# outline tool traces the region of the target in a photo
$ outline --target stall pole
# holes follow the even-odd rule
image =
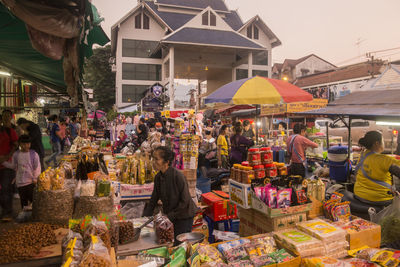
[[[326,124],[326,137],[327,149],[328,151],[330,146],[329,141],[329,122],[324,123]]]
[[[260,106],[261,105],[256,105],[256,109],[255,122],[256,128],[255,126],[256,130],[256,144],[257,146],[259,142],[258,139],[259,135],[258,130],[258,113]]]
[[[352,144],[351,133],[351,123],[352,119],[353,118],[349,117],[348,126],[347,124],[348,130],[348,159],[350,163],[351,153]],[[349,167],[347,181],[348,179],[348,183],[350,183],[350,179],[351,171],[350,165]]]

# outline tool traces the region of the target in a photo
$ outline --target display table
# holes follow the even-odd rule
[[[161,247],[172,247],[173,243],[162,244],[158,244],[156,241],[156,237],[154,232],[151,232],[141,236],[138,241],[118,246],[117,255],[118,256],[122,256],[135,255],[139,253],[140,251],[145,250]]]

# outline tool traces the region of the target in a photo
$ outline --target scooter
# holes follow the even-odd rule
[[[344,201],[349,201],[350,203],[351,214],[364,219],[366,220],[370,220],[370,215],[369,215],[372,210],[370,209],[374,209],[374,210],[377,214],[387,206],[380,204],[373,203],[375,204],[369,204],[361,201],[356,198],[353,193],[347,190],[346,189],[343,193],[344,197],[343,198]]]
[[[210,180],[211,186],[211,190],[221,190],[221,185],[222,185],[229,179],[230,175],[230,170],[225,169],[221,168],[218,168],[218,160],[215,158],[209,159],[205,159],[205,155],[210,151],[207,151],[207,153],[199,153],[198,175],[199,173],[200,177],[198,178],[205,178]],[[207,192],[202,192],[205,193]]]

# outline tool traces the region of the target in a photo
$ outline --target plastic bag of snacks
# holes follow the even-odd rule
[[[111,260],[108,249],[107,248],[99,237],[94,235],[90,237],[91,241],[90,246],[88,250],[84,255],[81,263],[80,266],[83,267],[95,266],[100,267],[107,267],[111,266]]]
[[[69,266],[78,266],[81,260],[82,260],[84,247],[83,246],[83,240],[81,235],[70,230],[69,230],[68,234],[63,238],[62,243],[62,249],[63,261],[64,265],[67,261],[69,262]]]
[[[300,229],[304,232],[309,234],[326,243],[334,242],[339,241],[344,241],[346,240],[346,236],[347,232],[342,229],[324,221],[319,219],[313,219],[315,220],[305,221],[307,222],[298,223],[297,226]]]
[[[120,221],[118,222],[119,230],[119,244],[124,244],[128,243],[133,242],[134,234],[134,229],[133,222],[131,221]]]
[[[80,196],[93,196],[95,195],[96,187],[95,181],[91,180],[83,180],[81,184],[80,192]]]
[[[310,236],[310,235],[304,233],[296,229],[288,229],[284,230],[275,232],[275,237],[287,246],[290,250],[295,251],[302,257],[316,257],[324,255],[325,250],[322,242],[319,240]]]
[[[110,252],[111,248],[111,238],[109,230],[104,221],[98,221],[97,219],[93,218],[91,222],[86,228],[84,235],[84,243],[86,244],[90,242],[91,240],[91,236],[95,236],[99,237],[102,241],[103,244]]]
[[[157,248],[146,250],[140,252],[139,255],[156,256],[158,257],[167,258],[169,257],[169,253],[167,248],[165,247],[161,247]]]
[[[171,221],[165,216],[164,216],[160,213],[155,216],[154,223],[155,232],[156,236],[156,240],[158,244],[162,244],[169,243],[174,241],[174,227]]]
[[[400,265],[400,261],[397,259],[392,256],[394,256],[394,252],[390,250],[386,249],[369,248],[368,246],[364,246],[364,247],[354,250],[348,251],[348,254],[353,257],[366,260],[380,264],[380,265],[385,267],[392,266],[398,266]]]
[[[200,263],[211,262],[222,262],[222,256],[218,250],[216,248],[209,245],[202,244],[198,244],[196,250],[198,254],[200,257]]]
[[[102,180],[101,180],[97,182],[97,196],[102,197],[108,197],[110,194],[111,189],[111,185],[110,181]]]
[[[317,257],[315,258],[304,258],[302,261],[302,266],[307,267],[352,267],[353,265],[349,263],[330,257]]]

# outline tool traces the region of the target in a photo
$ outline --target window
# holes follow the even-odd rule
[[[143,64],[127,63],[123,63],[122,66],[122,79],[127,80],[139,80],[160,81],[161,79],[161,65],[155,64]]]
[[[351,123],[351,127],[367,127],[369,126],[369,122],[367,121],[354,121]]]
[[[268,51],[262,51],[260,52],[253,52],[253,65],[268,65]]]
[[[258,70],[253,70],[252,72],[252,76],[256,76],[267,77],[268,79],[268,71]]]
[[[240,80],[243,79],[248,78],[248,70],[246,69],[236,69],[236,80]]]
[[[143,14],[143,29],[149,29],[150,20],[148,16],[145,14]]]
[[[132,40],[130,39],[123,39],[122,42],[122,56],[125,57],[131,57],[148,58],[151,52],[157,47],[158,43],[157,41]],[[160,56],[157,58],[161,58],[161,54]]]
[[[258,41],[259,37],[259,30],[255,25],[254,28],[254,39],[257,39]]]
[[[208,12],[205,12],[202,16],[202,25],[208,25]]]
[[[137,29],[141,29],[141,13],[136,16],[135,17],[135,28]]]
[[[127,103],[136,103],[140,102],[143,97],[149,86],[145,85],[122,85],[122,102]]]
[[[216,18],[215,13],[214,15],[211,11],[210,14],[210,26],[216,26]]]
[[[252,38],[252,26],[249,26],[247,29],[247,36],[248,38]]]

